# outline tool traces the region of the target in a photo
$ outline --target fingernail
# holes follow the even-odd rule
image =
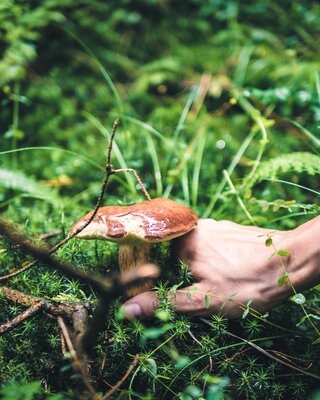
[[[139,304],[135,303],[131,303],[123,306],[122,309],[126,318],[130,319],[133,318],[137,318],[141,316],[142,316],[142,310]]]

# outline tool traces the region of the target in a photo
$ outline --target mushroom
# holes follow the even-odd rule
[[[196,213],[187,207],[176,202],[165,198],[157,198],[128,206],[108,206],[99,208],[92,222],[75,236],[80,239],[95,239],[108,240],[119,244],[118,258],[120,273],[122,276],[131,270],[141,265],[150,261],[150,252],[152,243],[167,241],[185,234],[196,227],[198,218]],[[152,284],[151,280],[127,290],[127,294],[130,298],[144,291],[151,289]],[[71,229],[71,233],[82,227],[92,214],[91,212],[79,220]]]

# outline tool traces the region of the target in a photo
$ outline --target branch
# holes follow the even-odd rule
[[[14,318],[10,321],[0,326],[0,334],[1,334],[15,327],[24,321],[37,313],[41,310],[43,310],[45,306],[45,302],[43,301],[39,301],[41,302],[36,303],[20,314],[16,317]]]
[[[139,359],[139,354],[137,354],[134,358],[133,362],[130,365],[124,376],[118,381],[116,385],[105,394],[101,399],[101,400],[105,400],[107,399],[118,390],[123,383],[128,377],[137,364]]]
[[[88,374],[87,369],[82,363],[79,359],[75,350],[72,343],[68,330],[62,317],[58,317],[58,323],[61,329],[64,338],[75,366],[79,371],[81,375],[83,383],[87,388],[91,394],[94,399],[98,398],[97,397],[97,393],[91,383]]]

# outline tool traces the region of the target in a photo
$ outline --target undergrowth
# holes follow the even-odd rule
[[[107,142],[114,117],[121,119],[112,159],[115,168],[136,168],[152,197],[166,196],[192,207],[200,216],[258,225],[270,229],[291,229],[319,214],[320,130],[320,94],[319,47],[320,5],[313,1],[292,2],[264,0],[259,2],[217,1],[203,2],[195,0],[176,2],[122,0],[117,2],[33,1],[5,0],[0,6],[1,51],[0,72],[1,96],[0,207],[3,215],[37,240],[44,234],[53,233],[46,241],[52,246],[66,235],[73,223],[94,207],[103,176]],[[138,364],[113,398],[122,399],[302,399],[315,398],[319,386],[319,285],[263,315],[254,313],[247,304],[242,319],[233,321],[216,314],[206,321],[176,314],[166,295],[190,284],[192,278],[186,265],[172,262],[168,245],[158,245],[153,249],[153,260],[161,266],[162,274],[155,287],[161,302],[156,318],[146,321],[125,321],[118,310],[124,299],[120,298],[113,304],[104,332],[99,339],[90,367],[93,383],[102,394],[123,376],[138,353]],[[56,323],[44,314],[35,316],[0,336],[0,394],[5,400],[42,398],[55,399],[88,398],[79,375],[72,367],[71,357],[62,355],[60,333]],[[41,264],[11,279],[6,285],[25,293],[59,301],[85,301],[96,305],[96,297],[92,289]],[[108,274],[117,268],[116,248],[113,244],[72,240],[58,252],[57,257],[85,270]],[[104,204],[130,204],[143,199],[143,194],[130,173],[111,177]],[[0,251],[0,273],[5,275],[25,263],[27,257],[16,247],[1,238]],[[1,296],[0,324],[12,319],[24,309]]]

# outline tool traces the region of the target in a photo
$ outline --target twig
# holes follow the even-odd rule
[[[106,188],[110,177],[114,172],[111,165],[111,153],[114,139],[117,127],[119,123],[119,119],[116,119],[113,124],[111,136],[109,142],[107,154],[107,158],[105,170],[106,172],[102,184],[100,194],[97,201],[94,209],[88,220],[80,227],[76,230],[71,233],[50,250],[50,254],[54,253],[61,247],[74,237],[84,229],[92,222],[98,211],[102,203]]]
[[[41,301],[33,305],[14,318],[10,321],[0,326],[0,334],[1,334],[15,327],[25,320],[29,318],[37,313],[45,307],[45,301]]]
[[[29,308],[9,322],[0,326],[0,334],[4,333],[5,331],[14,327],[41,310],[45,311],[48,316],[52,316],[56,318],[58,316],[67,316],[72,321],[74,330],[73,336],[76,349],[81,350],[81,341],[86,328],[86,324],[88,319],[88,308],[91,308],[89,304],[78,302],[72,302],[60,303],[39,297],[31,296],[10,288],[4,287],[0,287],[0,293],[9,300],[24,306],[30,306]]]
[[[95,390],[92,385],[88,376],[87,370],[80,361],[74,348],[71,340],[70,337],[68,330],[62,317],[58,316],[58,323],[60,327],[63,334],[63,336],[68,348],[71,356],[77,369],[78,369],[81,375],[83,383],[87,388],[95,400],[97,398],[97,394]]]
[[[151,198],[146,188],[142,182],[141,178],[139,176],[135,170],[131,168],[123,168],[121,169],[112,169],[113,173],[129,172],[133,173],[133,174],[138,182],[145,196],[148,200],[151,200]]]
[[[124,375],[111,390],[108,391],[101,399],[101,400],[105,400],[109,398],[112,394],[116,392],[128,377],[137,364],[139,359],[139,354],[137,354],[134,358],[133,362],[130,365],[128,369]]]

